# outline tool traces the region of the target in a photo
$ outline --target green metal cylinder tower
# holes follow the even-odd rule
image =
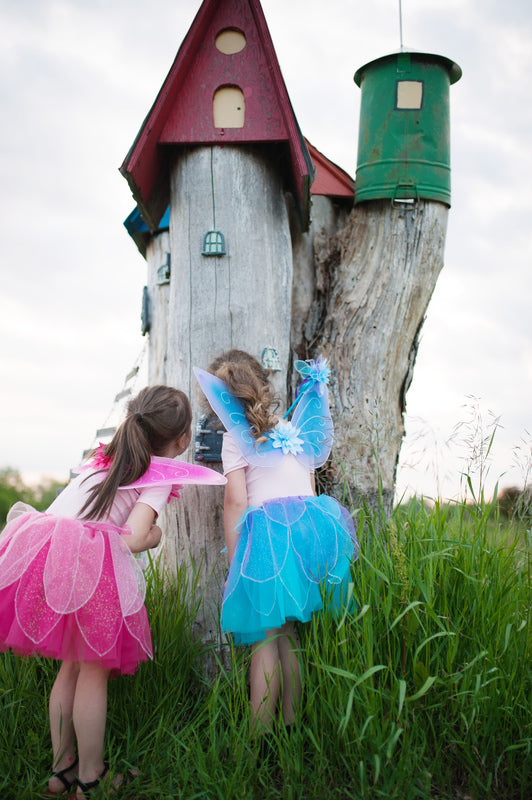
[[[374,199],[389,198],[393,201],[414,201],[421,198],[435,200],[450,206],[450,134],[449,87],[461,77],[461,68],[448,58],[432,54],[413,52],[401,52],[379,58],[359,68],[353,78],[361,90],[361,99],[355,198],[356,203]]]

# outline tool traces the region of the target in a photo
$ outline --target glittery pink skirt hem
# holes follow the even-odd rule
[[[29,511],[10,521],[0,537],[0,651],[10,650],[19,655],[37,655],[67,661],[97,661],[113,675],[133,673],[140,662],[152,657],[151,635],[144,602],[145,584],[142,570],[120,535],[125,530],[108,524],[61,518]]]

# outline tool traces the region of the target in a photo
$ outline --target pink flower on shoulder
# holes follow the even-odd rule
[[[178,499],[180,496],[180,490],[183,488],[182,485],[181,485],[176,484],[172,485],[170,493],[167,500],[167,503],[169,503],[174,499]]]
[[[104,455],[105,444],[100,442],[98,449],[92,458],[91,463],[96,469],[109,469],[113,459],[111,457]]]

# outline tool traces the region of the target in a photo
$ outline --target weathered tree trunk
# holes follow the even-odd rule
[[[314,244],[317,237],[323,238],[334,237],[338,231],[346,225],[349,214],[348,206],[345,201],[336,202],[325,196],[313,196],[311,207],[311,221],[307,232],[302,232],[296,210],[293,205],[289,203],[293,252],[293,280],[292,303],[291,340],[292,351],[301,359],[310,358],[310,351],[314,345],[313,338],[321,321],[322,310],[317,302],[317,273],[315,259]],[[298,378],[292,374],[292,390]],[[286,200],[290,201],[290,194]]]
[[[147,281],[150,324],[149,335],[148,381],[150,385],[167,383],[166,370],[167,349],[166,342],[168,319],[168,307],[170,292],[170,283],[159,284],[157,278],[157,272],[160,266],[166,263],[167,255],[170,251],[169,232],[165,231],[151,238],[147,246],[146,257],[148,268],[148,277]]]
[[[339,498],[348,493],[356,505],[363,499],[372,509],[376,506],[381,491],[385,510],[390,510],[393,500],[397,464],[404,428],[405,396],[411,381],[420,332],[428,304],[442,266],[448,210],[445,205],[431,201],[420,201],[413,206],[394,206],[387,200],[368,202],[355,207],[346,226],[335,235],[319,234],[314,241],[316,270],[316,296],[308,318],[314,323],[306,328],[307,341],[312,351],[327,356],[332,368],[330,400],[335,429],[335,440],[330,477],[333,493]]]
[[[388,201],[373,201],[355,207],[350,214],[326,198],[315,198],[312,227],[308,234],[299,234],[292,219],[292,241],[281,180],[276,177],[265,153],[259,149],[199,147],[191,149],[177,158],[171,177],[172,209],[169,233],[154,238],[148,251],[151,316],[150,347],[150,382],[165,382],[182,388],[191,397],[195,421],[203,410],[191,367],[207,365],[221,350],[238,346],[259,356],[266,345],[278,349],[281,367],[276,388],[286,402],[286,375],[293,349],[300,358],[323,353],[331,363],[330,403],[336,431],[331,469],[328,473],[332,492],[340,498],[349,493],[355,505],[363,500],[373,509],[381,496],[388,511],[393,501],[396,468],[404,429],[405,394],[410,384],[422,322],[442,264],[448,208],[441,203],[421,201],[412,207],[395,207]],[[163,554],[169,569],[185,563],[195,570],[203,600],[197,624],[201,638],[220,642],[219,605],[226,564],[223,548],[223,489],[216,487],[185,487],[180,501],[165,511],[163,521],[166,533]],[[209,258],[201,254],[204,233],[213,228],[225,233],[227,255]],[[170,284],[157,286],[156,273],[169,247],[172,254]]]
[[[159,380],[181,388],[191,399],[195,421],[203,411],[201,396],[192,371],[194,366],[204,367],[223,350],[235,347],[247,350],[259,358],[265,346],[273,346],[279,354],[281,370],[276,377],[276,389],[286,403],[286,376],[290,354],[290,309],[292,286],[292,245],[281,177],[277,174],[270,150],[239,146],[193,147],[178,154],[171,174],[171,209],[169,243],[171,250],[171,278],[169,286],[158,287],[150,278],[152,329],[150,336],[150,365],[157,364],[150,373],[150,382]],[[191,564],[199,574],[198,585],[204,596],[197,624],[201,638],[217,641],[219,634],[220,591],[227,566],[226,556],[221,554],[223,546],[223,487],[188,487],[182,491],[181,498],[166,515],[164,553],[167,564],[174,569],[176,564]],[[226,256],[202,256],[203,235],[214,228],[225,235]],[[193,445],[188,455],[190,461],[194,459]]]

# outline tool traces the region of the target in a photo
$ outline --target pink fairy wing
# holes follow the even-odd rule
[[[223,475],[207,467],[173,459],[153,456],[148,470],[140,478],[133,482],[118,488],[122,489],[137,488],[155,485],[194,484],[217,485],[223,485],[228,481]]]
[[[68,614],[81,608],[92,596],[100,580],[105,548],[104,538],[101,532],[93,528],[89,529],[76,520],[59,519],[51,542],[43,576],[43,580],[47,602],[53,610],[61,614]]]
[[[223,485],[228,481],[225,477],[216,471],[204,466],[168,458],[153,456],[149,468],[140,478],[133,482],[118,488],[123,489],[138,488],[159,485],[174,485],[191,484],[214,485]],[[94,461],[74,469],[78,473],[95,467]]]

